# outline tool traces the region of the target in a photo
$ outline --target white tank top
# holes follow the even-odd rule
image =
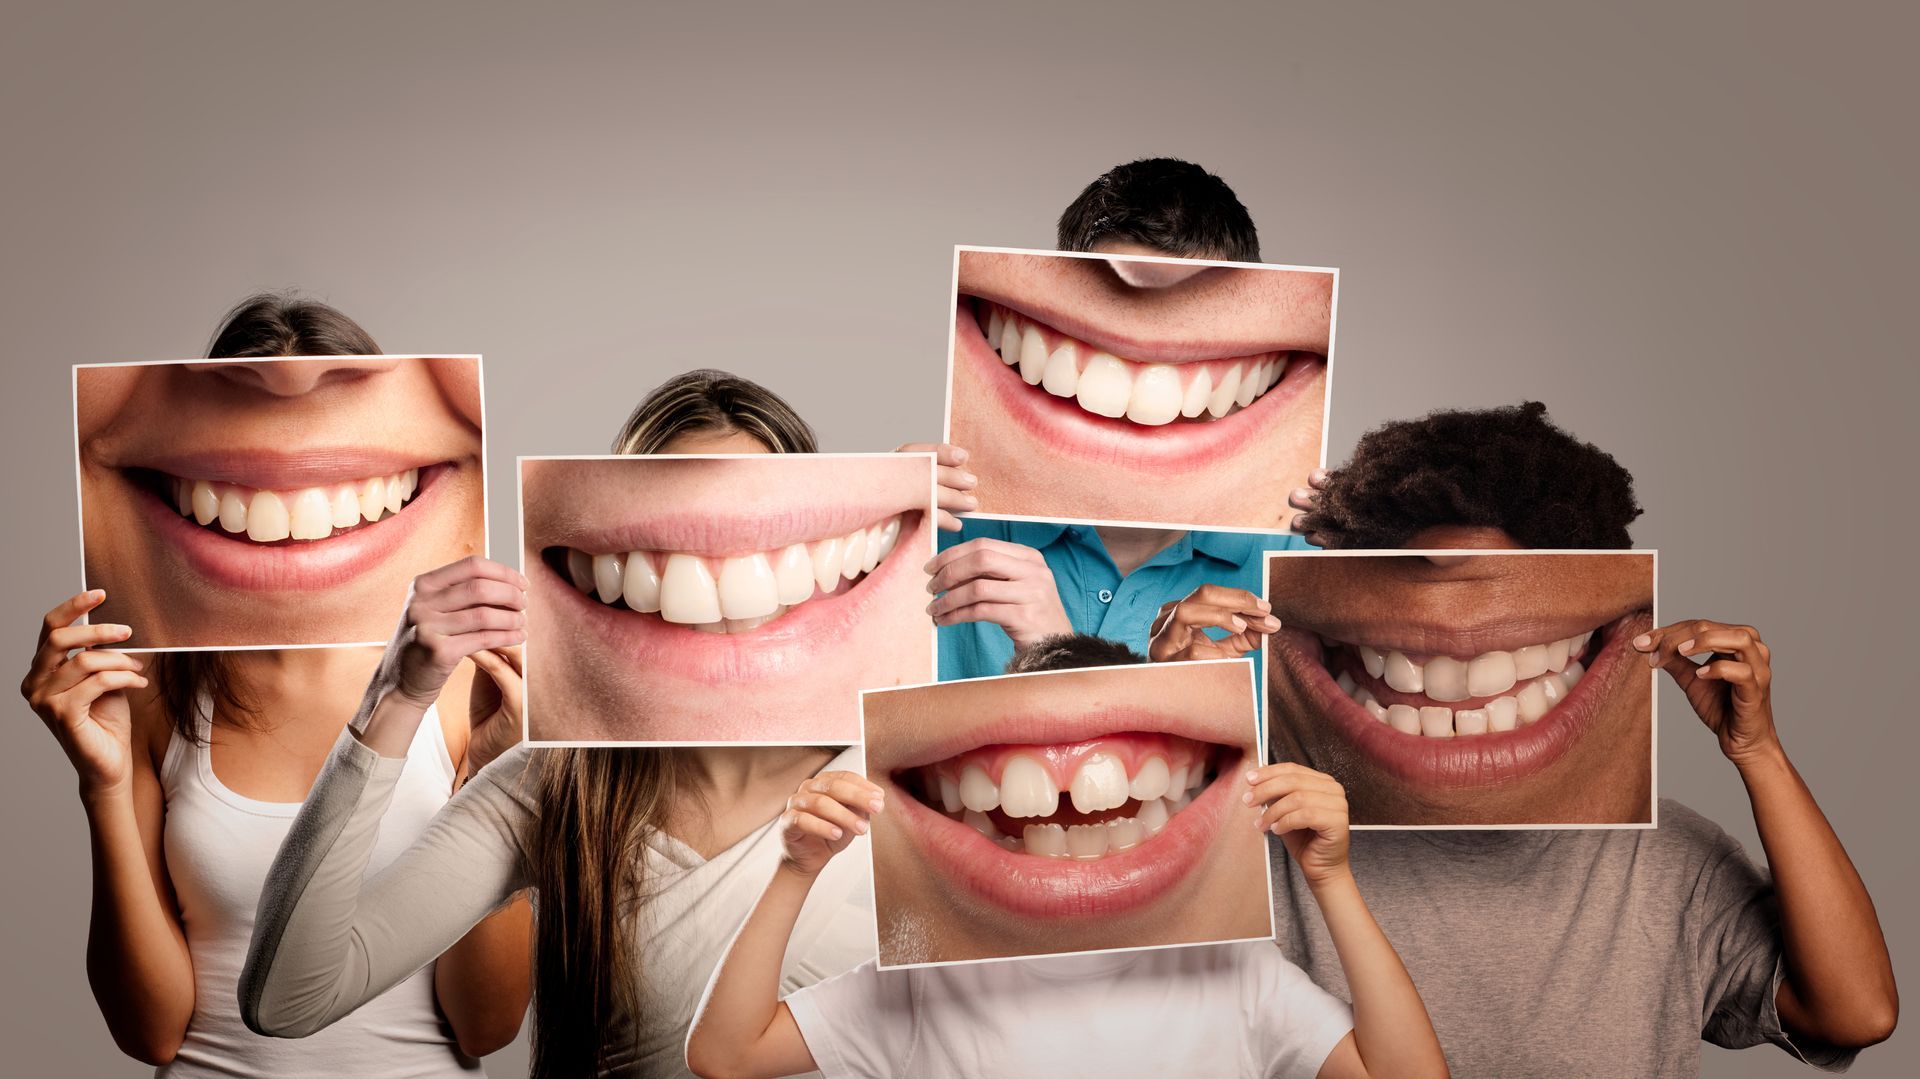
[[[241,1018],[237,990],[265,877],[301,803],[263,802],[234,793],[215,776],[207,738],[211,729],[207,702],[203,701],[195,721],[203,743],[196,746],[174,732],[160,770],[165,801],[164,854],[179,906],[195,977],[195,1008],[178,1055],[156,1073],[164,1078],[273,1076],[277,1079],[336,1079],[343,1076],[468,1077],[481,1073],[479,1062],[460,1054],[450,1029],[436,1010],[431,964],[329,1028],[302,1040],[267,1038],[248,1031]],[[399,856],[449,798],[454,774],[436,709],[429,709],[408,749],[407,761],[369,861],[369,876]]]

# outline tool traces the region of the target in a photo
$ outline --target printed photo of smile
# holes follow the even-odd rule
[[[1251,661],[1219,661],[1046,671],[863,693],[867,776],[884,790],[889,811],[874,818],[872,837],[879,966],[891,967],[1272,937],[1267,845],[1258,826],[1259,808],[1243,802],[1244,772],[1259,765]]]
[[[1266,688],[1273,755],[1331,774],[1346,787],[1353,826],[1431,827],[1651,826],[1655,820],[1653,675],[1629,643],[1654,624],[1656,552],[1271,552],[1267,557],[1267,597],[1282,628],[1267,638]]]
[[[528,579],[527,739],[538,742],[848,744],[859,736],[858,690],[924,682],[933,676],[934,632],[923,611],[934,538],[934,459],[929,453],[573,457],[520,458],[523,561]]]
[[[1128,256],[1120,257],[960,247],[956,252],[947,442],[967,448],[981,514],[1281,531],[1293,519],[1286,500],[1322,462],[1337,272],[1327,269]]]
[[[76,444],[85,587],[107,593],[90,620],[129,625],[133,650],[375,643],[390,635],[392,618],[415,575],[486,549],[480,357],[359,356],[78,365],[74,369]]]

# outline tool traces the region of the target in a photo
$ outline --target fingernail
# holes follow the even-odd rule
[[[963,463],[968,460],[970,455],[968,451],[963,448],[955,447],[954,455],[956,462]]]
[[[1307,488],[1296,488],[1291,494],[1292,498],[1303,501],[1312,498],[1313,492]]]
[[[1632,642],[1635,648],[1644,650],[1650,647],[1652,642],[1650,635],[1643,634],[1634,638]]]
[[[832,837],[837,840],[843,837],[843,830],[837,826],[832,827]]]
[[[922,572],[931,573],[934,571],[935,564],[938,560],[937,557],[934,559],[930,559],[922,568]]]
[[[1243,804],[1252,804],[1253,798],[1253,792],[1251,790],[1243,792],[1242,798]]]
[[[1257,770],[1250,769],[1244,773],[1244,777],[1247,782],[1251,784],[1257,782],[1259,774]]]
[[[130,626],[122,625],[114,625],[112,632],[112,636],[124,639],[131,636],[131,630]]]
[[[96,601],[104,599],[105,593],[103,589],[91,589],[87,594],[89,599]]]
[[[979,507],[979,500],[974,496],[970,494],[964,496],[964,502],[967,509],[976,511]]]
[[[870,828],[866,821],[862,820],[856,822],[855,828],[858,833],[862,834],[866,834]]]
[[[1262,598],[1256,598],[1256,605],[1264,612],[1270,612],[1272,608],[1270,602]]]
[[[977,484],[978,480],[977,476],[969,472],[962,472],[959,478],[965,483],[969,485]]]
[[[1696,643],[1695,639],[1689,639],[1679,646],[1677,651],[1681,654],[1691,654]]]
[[[869,804],[871,811],[878,812],[883,809],[884,802],[883,798],[877,796],[870,800]]]
[[[1243,619],[1238,616],[1233,616],[1230,622],[1235,632],[1240,632],[1246,630],[1247,624]]]

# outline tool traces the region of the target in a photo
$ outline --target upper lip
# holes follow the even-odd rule
[[[1053,712],[1009,712],[962,730],[934,733],[924,741],[904,750],[900,760],[888,764],[889,771],[900,771],[939,762],[982,746],[1004,744],[1035,745],[1070,744],[1120,732],[1164,733],[1208,743],[1232,745],[1245,750],[1242,739],[1226,734],[1217,722],[1138,706],[1095,709],[1073,714]]]
[[[442,463],[442,458],[399,450],[351,446],[309,448],[296,451],[268,448],[232,448],[144,455],[115,463],[116,468],[153,470],[184,479],[220,481],[257,489],[282,490],[324,486],[392,474]]]
[[[963,292],[962,297],[975,297],[994,302],[1118,358],[1143,363],[1175,364],[1256,355],[1271,352],[1302,351],[1324,356],[1329,348],[1324,326],[1317,334],[1288,327],[1286,331],[1267,335],[1245,334],[1224,334],[1206,338],[1150,339],[1096,324],[1044,297],[1014,296],[991,288],[971,287]]]

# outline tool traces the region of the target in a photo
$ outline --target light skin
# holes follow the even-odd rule
[[[1228,423],[1252,421],[1256,412],[1279,410],[1271,424],[1225,459],[1209,460],[1203,469],[1084,459],[1060,452],[1009,411],[987,377],[1007,378],[996,357],[991,365],[955,362],[950,425],[953,440],[974,451],[970,468],[981,480],[973,492],[986,512],[1034,516],[1068,516],[1114,520],[1160,520],[1234,527],[1274,528],[1285,514],[1287,494],[1318,464],[1324,403],[1324,370],[1317,372],[1298,394],[1264,403]],[[1137,288],[1124,283],[1104,260],[964,251],[960,260],[961,333],[977,335],[965,297],[996,296],[1071,312],[1115,335],[1139,340],[1233,342],[1251,351],[1273,348],[1326,353],[1330,325],[1331,275],[1268,270],[1212,268],[1160,287]],[[1041,388],[1022,385],[1016,391],[1046,396]]]
[[[478,366],[472,359],[415,360],[362,358],[325,360],[227,361],[83,368],[76,375],[76,416],[86,581],[111,596],[96,618],[135,627],[134,647],[173,647],[373,641],[386,636],[385,614],[416,572],[483,549],[484,529]],[[147,470],[177,459],[251,450],[325,463],[342,451],[393,451],[409,462],[445,464],[429,491],[401,512],[412,515],[406,539],[372,565],[333,587],[279,592],[239,588],[203,576],[153,524],[153,510],[178,515],[171,505],[153,507]],[[205,465],[177,465],[182,471],[209,470]],[[186,480],[228,477],[185,475]]]
[[[130,637],[130,627],[115,623],[76,624],[106,598],[97,590],[75,596],[49,612],[21,691],[61,746],[76,772],[93,851],[93,895],[87,958],[89,981],[116,1045],[132,1057],[156,1066],[172,1060],[185,1037],[196,1003],[190,954],[163,847],[165,804],[158,773],[172,729],[141,659],[111,648]],[[341,728],[324,717],[348,714],[374,657],[358,650],[306,650],[229,654],[262,719],[246,727],[215,716],[213,761],[216,777],[243,796],[278,802],[302,801]],[[516,1037],[530,995],[530,911],[517,901],[476,926],[445,956],[435,975],[436,994],[462,1051],[475,1057],[495,1051]],[[483,678],[464,670],[446,689],[440,713],[456,772],[464,778],[518,738],[518,678],[509,652],[477,658]]]
[[[722,963],[690,1033],[687,1048],[689,1069],[709,1079],[783,1076],[816,1069],[816,1063],[788,1006],[779,997],[780,964],[797,917],[820,870],[859,835],[868,833],[891,799],[884,787],[852,772],[831,772],[805,781],[790,800],[782,822],[785,856]],[[1300,863],[1325,917],[1353,992],[1354,1029],[1339,1042],[1317,1073],[1326,1079],[1364,1079],[1371,1076],[1445,1077],[1447,1066],[1424,1007],[1402,963],[1364,905],[1347,863],[1347,824],[1344,797],[1330,778],[1292,764],[1248,770],[1241,779],[1244,804],[1259,809],[1254,826],[1275,831]]]

